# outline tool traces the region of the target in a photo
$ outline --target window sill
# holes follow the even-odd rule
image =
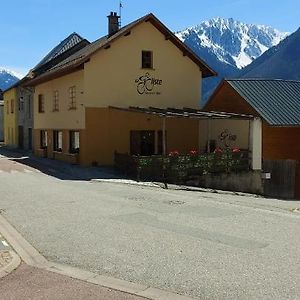
[[[70,108],[67,110],[76,110],[78,108],[75,107],[74,108]]]
[[[67,156],[75,157],[79,155],[79,153],[66,153]]]
[[[156,69],[152,67],[153,68],[145,68],[141,67],[141,70],[148,70],[155,71]]]
[[[53,153],[58,154],[63,154],[63,152],[62,151],[54,150]]]

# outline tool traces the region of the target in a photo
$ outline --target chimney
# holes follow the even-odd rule
[[[119,31],[119,17],[116,12],[111,12],[109,16],[108,17],[108,35],[111,36],[115,34],[115,33]]]

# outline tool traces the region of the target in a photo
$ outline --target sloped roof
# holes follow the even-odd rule
[[[111,36],[105,36],[88,45],[52,68],[52,69],[32,80],[29,84],[35,84],[46,81],[59,76],[66,74],[75,70],[83,64],[96,52],[105,48],[110,47],[110,44],[120,37],[125,35],[130,32],[131,29],[144,22],[151,22],[161,33],[165,35],[165,38],[169,40],[175,44],[181,51],[198,65],[201,70],[204,77],[216,76],[218,74],[214,71],[203,61],[187,46],[181,41],[161,22],[152,14],[149,14],[123,27],[117,32]]]
[[[65,52],[72,48],[77,44],[83,41],[84,39],[78,34],[74,32],[74,33],[71,34],[65,39],[61,42],[46,55],[34,68],[34,69],[38,69],[41,66],[47,63]]]
[[[257,79],[232,79],[230,80],[226,80],[244,99],[249,105],[253,107],[258,114],[269,124],[273,126],[300,126],[300,81],[277,80]]]

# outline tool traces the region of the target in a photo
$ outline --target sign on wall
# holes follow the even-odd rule
[[[237,139],[237,135],[232,135],[234,134],[230,133],[228,129],[225,129],[218,137],[221,142],[226,148],[232,147],[234,143],[235,143]]]
[[[137,90],[138,94],[143,95],[159,95],[161,94],[161,90],[160,92],[159,89],[162,85],[164,80],[158,79],[152,76],[147,72],[146,74],[139,77],[135,80]]]

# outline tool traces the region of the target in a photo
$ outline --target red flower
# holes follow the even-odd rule
[[[194,149],[190,150],[189,154],[191,155],[195,155],[193,156],[198,155],[198,151]]]
[[[174,150],[174,151],[169,152],[169,156],[171,157],[175,157],[179,155],[179,151],[178,150]]]
[[[214,153],[223,153],[223,150],[219,147],[217,147],[214,151]]]
[[[235,153],[239,153],[240,151],[240,149],[236,147],[232,149],[232,152]]]

